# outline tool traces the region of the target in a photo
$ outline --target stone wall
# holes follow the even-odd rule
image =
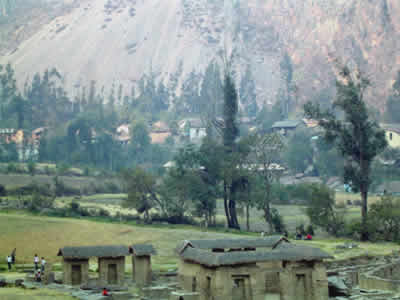
[[[283,264],[283,268],[279,275],[280,279],[281,300],[329,300],[328,289],[328,284],[325,267],[322,262],[287,262]]]
[[[102,286],[105,285],[117,285],[121,286],[124,285],[125,269],[125,257],[120,257],[116,258],[98,258],[99,275],[98,284]],[[109,278],[111,277],[115,276],[115,278]],[[116,267],[111,267],[114,265]],[[111,269],[117,267],[113,270]]]
[[[133,280],[137,283],[135,284],[143,285],[147,285],[151,283],[152,279],[151,257],[152,256],[132,256],[132,272]]]
[[[81,268],[81,285],[87,285],[89,281],[89,262],[86,258],[86,260],[72,260],[64,259],[63,264],[63,283],[67,285],[73,285],[73,280],[72,278],[73,274],[72,270],[74,266],[80,266]]]
[[[384,290],[396,292],[400,292],[400,280],[398,280],[400,271],[400,263],[394,263],[380,266],[368,272],[363,273],[359,275],[359,280],[360,288],[368,290]]]

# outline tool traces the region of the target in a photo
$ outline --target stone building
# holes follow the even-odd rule
[[[317,248],[294,245],[290,243],[285,239],[280,237],[269,237],[260,239],[205,240],[198,240],[186,241],[177,248],[180,257],[179,268],[179,280],[185,291],[196,292],[200,294],[199,300],[262,300],[266,299],[277,300],[328,300],[328,285],[325,267],[322,261],[331,256]]]
[[[137,284],[142,285],[146,285],[150,283],[152,279],[151,256],[152,255],[156,254],[156,252],[152,245],[146,244],[138,244],[130,247],[130,252],[132,255],[132,269],[133,279]]]
[[[125,246],[90,246],[86,247],[65,247],[59,250],[58,255],[63,257],[63,283],[69,285],[89,285],[89,258],[98,258],[98,269],[99,275],[96,283],[98,286],[111,285],[118,285],[120,286],[124,284],[125,262],[125,256],[129,256],[129,247]]]

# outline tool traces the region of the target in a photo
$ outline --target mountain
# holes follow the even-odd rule
[[[9,26],[6,43],[0,43],[0,63],[12,62],[21,84],[35,73],[53,67],[67,75],[64,79],[69,91],[74,92],[83,85],[88,86],[90,80],[96,80],[99,85],[109,86],[122,83],[127,92],[144,74],[152,72],[166,83],[177,78],[180,83],[192,70],[203,72],[212,60],[220,61],[225,52],[233,53],[238,78],[245,72],[246,66],[250,66],[256,82],[257,100],[259,104],[275,102],[280,92],[287,88],[288,70],[293,70],[290,90],[297,105],[309,99],[326,99],[334,93],[334,87],[336,59],[357,67],[370,76],[373,86],[367,98],[369,103],[382,111],[400,64],[399,44],[400,20],[400,2],[396,0],[301,0],[89,0],[42,0],[33,5],[23,13],[14,4],[15,18],[6,22]],[[9,1],[21,4],[23,0],[0,0],[0,4]],[[0,21],[4,23],[6,16],[1,14]]]

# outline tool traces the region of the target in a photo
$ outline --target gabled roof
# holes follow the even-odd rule
[[[285,121],[281,121],[275,122],[272,126],[272,128],[295,128],[301,124],[304,123],[302,120],[283,120]]]
[[[121,245],[117,246],[96,246],[74,247],[64,247],[59,250],[58,255],[68,259],[88,259],[92,257],[120,257],[129,255],[129,247]]]
[[[153,245],[149,244],[138,244],[134,245],[133,244],[130,248],[129,246],[129,252],[133,254],[135,256],[147,256],[154,255],[156,254],[156,250],[154,249]]]
[[[325,259],[333,258],[332,256],[323,251],[318,248],[286,244],[281,247],[268,251],[240,251],[219,253],[202,250],[197,248],[187,247],[181,252],[180,256],[183,260],[200,264],[205,266],[212,267],[246,264],[269,261],[311,261],[315,260],[318,261]]]
[[[206,240],[191,240],[183,242],[189,244],[194,248],[203,249],[228,249],[251,248],[276,248],[279,243],[284,242],[289,242],[285,237],[279,236],[268,236],[263,238],[247,239],[218,239],[210,240],[212,239]]]

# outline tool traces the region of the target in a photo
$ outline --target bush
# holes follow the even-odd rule
[[[308,202],[308,206],[306,209],[306,213],[310,220],[312,224],[321,228],[325,230],[329,233],[335,236],[338,236],[343,233],[345,222],[344,218],[343,209],[339,211],[335,205],[335,197],[334,191],[330,189],[324,185],[316,184],[312,186],[312,193],[311,197]]]
[[[44,196],[36,192],[31,196],[30,202],[29,200],[28,205],[28,209],[35,212],[48,208],[52,208],[55,199],[54,197],[50,197]]]
[[[286,229],[283,218],[279,213],[277,209],[273,208],[271,210],[271,219],[274,229],[275,232],[280,233],[284,233],[284,232]]]
[[[36,173],[36,163],[32,161],[31,160],[28,164],[28,171],[31,176],[34,176]]]
[[[7,195],[6,189],[4,185],[0,184],[0,197],[3,197]]]
[[[17,167],[15,163],[9,163],[7,166],[7,173],[17,173]]]

